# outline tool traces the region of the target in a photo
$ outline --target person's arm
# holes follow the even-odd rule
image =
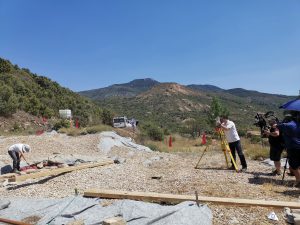
[[[226,127],[228,126],[226,126],[222,124],[221,123],[221,127],[222,129],[227,131],[231,129]]]
[[[225,123],[221,123],[221,125],[220,125],[222,129],[227,131],[231,129],[232,128],[232,124],[226,124],[225,126]]]
[[[29,164],[25,157],[23,152],[21,150],[19,153],[20,159],[23,158],[25,162],[29,165]]]
[[[280,133],[279,134],[279,129],[275,129],[275,131],[271,132],[269,130],[265,130],[264,133],[269,136],[276,137],[278,137]]]

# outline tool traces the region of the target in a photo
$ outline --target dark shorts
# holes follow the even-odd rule
[[[280,161],[282,152],[283,152],[283,148],[280,146],[281,147],[277,146],[271,146],[270,149],[270,159],[273,161]]]
[[[300,166],[300,150],[298,149],[288,149],[288,161],[291,168],[294,169],[294,170],[299,168]]]

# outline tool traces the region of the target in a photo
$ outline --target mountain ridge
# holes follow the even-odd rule
[[[84,96],[91,98],[95,100],[114,96],[127,97],[132,97],[137,95],[145,91],[158,84],[169,83],[177,83],[175,82],[160,82],[151,78],[142,78],[140,79],[135,79],[129,82],[125,83],[117,84],[113,84],[106,87],[80,91],[78,93]],[[265,95],[281,97],[296,97],[294,96],[281,94],[277,94],[255,91],[257,90],[250,90],[242,88],[236,88],[224,89],[214,85],[208,84],[189,84],[187,85],[181,85],[192,89],[197,90],[217,92],[224,92],[239,96],[241,95],[245,96],[250,94],[253,95]]]
[[[213,85],[183,85],[173,82],[155,82],[142,91],[138,85],[133,87],[137,89],[134,95],[129,96],[115,95],[111,94],[112,97],[102,97],[94,99],[101,107],[109,108],[117,114],[124,115],[137,118],[142,121],[148,121],[162,127],[171,127],[172,130],[181,129],[180,126],[191,126],[191,124],[187,125],[182,125],[186,121],[194,121],[194,123],[203,128],[208,129],[208,124],[206,123],[207,113],[210,107],[213,97],[217,97],[222,105],[226,107],[230,112],[230,116],[234,118],[238,125],[244,129],[253,128],[254,116],[259,112],[275,111],[279,116],[282,112],[279,109],[280,104],[288,101],[293,97],[282,95],[277,95],[239,88],[230,89],[226,90]],[[113,90],[108,88],[106,91]],[[122,83],[120,86],[123,87]]]

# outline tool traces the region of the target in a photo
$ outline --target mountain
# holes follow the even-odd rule
[[[210,97],[203,95],[200,91],[195,91],[182,85],[174,83],[161,83],[152,87],[152,88],[133,97],[127,98],[115,97],[103,99],[98,101],[99,105],[110,109],[120,115],[125,115],[139,119],[142,123],[147,121],[169,129],[176,130],[180,125],[183,120],[190,118],[197,118],[202,116],[202,112],[207,110],[210,102]]]
[[[31,73],[29,69],[24,68],[20,69],[17,65],[13,65],[10,61],[0,58],[0,116],[9,117],[18,111],[24,111],[30,115],[50,117],[58,117],[59,109],[71,109],[74,117],[80,120],[81,125],[85,125],[89,123],[93,123],[100,120],[100,114],[101,110],[99,106],[94,103],[90,100],[62,86],[46,77]]]
[[[216,86],[212,85],[207,85],[209,84],[203,85],[197,85],[193,84],[191,85],[187,85],[187,87],[192,89],[201,91],[205,91],[220,92],[225,91],[225,90]]]
[[[138,95],[138,94],[148,90],[152,87],[160,83],[150,78],[146,78],[144,79],[137,79],[132,81],[128,83],[120,84],[115,84],[108,87],[96,89],[86,91],[78,92],[83,96],[88,97],[94,100],[98,100],[107,98],[112,97],[132,97]]]
[[[251,91],[239,88],[226,90],[212,85],[188,85],[186,86],[175,83],[160,83],[156,81],[155,84],[148,86],[142,90],[131,90],[132,95],[124,97],[114,94],[110,95],[111,97],[104,97],[98,98],[94,96],[98,103],[102,107],[107,107],[119,115],[125,115],[136,118],[143,122],[150,122],[169,129],[177,131],[193,127],[200,127],[203,129],[209,129],[206,120],[208,111],[210,107],[213,97],[217,97],[222,105],[226,107],[230,112],[230,116],[238,125],[240,129],[245,129],[253,128],[254,118],[257,112],[261,112],[274,111],[280,118],[282,112],[278,107],[283,103],[295,97],[291,96],[278,95],[262,93],[255,91]],[[109,87],[119,86],[113,85]]]
[[[295,98],[295,96],[289,96],[274,94],[263,93],[256,91],[251,90],[247,90],[240,88],[233,88],[235,89],[231,89],[225,90],[225,92],[230,94],[244,98],[246,98],[248,102],[253,102],[259,105],[267,105],[273,107],[278,107],[280,103],[286,102],[287,100]]]

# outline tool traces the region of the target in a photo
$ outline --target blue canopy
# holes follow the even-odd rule
[[[292,100],[286,103],[279,107],[280,108],[287,110],[296,111],[300,111],[300,98],[298,98],[293,100]]]

